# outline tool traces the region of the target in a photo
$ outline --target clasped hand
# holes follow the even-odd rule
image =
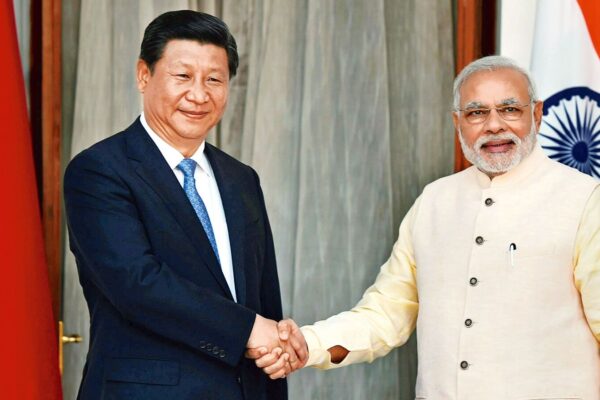
[[[296,323],[290,319],[278,322],[257,315],[247,346],[246,357],[255,360],[256,365],[260,368],[272,379],[284,378],[293,372],[303,367],[308,360],[308,349],[304,337]]]

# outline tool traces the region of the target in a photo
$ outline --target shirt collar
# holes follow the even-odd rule
[[[156,145],[171,169],[175,170],[184,157],[178,150],[173,147],[163,139],[148,125],[143,112],[141,112],[140,121],[150,137]],[[193,155],[189,158],[193,159],[204,173],[211,177],[212,177],[212,170],[205,154],[204,155],[205,144],[205,140],[201,144]]]

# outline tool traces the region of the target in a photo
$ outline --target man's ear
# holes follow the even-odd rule
[[[148,66],[144,60],[139,59],[137,63],[137,69],[136,73],[137,83],[138,90],[143,94],[147,84],[151,76],[151,72]]]
[[[541,124],[543,113],[543,101],[540,100],[535,103],[534,110],[534,120],[536,128],[536,132],[540,132],[539,131]]]

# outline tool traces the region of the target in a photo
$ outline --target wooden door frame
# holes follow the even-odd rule
[[[457,8],[456,12],[457,14],[455,34],[456,46],[456,65],[455,73],[457,74],[468,64],[478,58],[489,55],[495,54],[496,46],[497,4],[496,0],[457,0],[456,4]],[[465,159],[461,149],[457,133],[455,136],[455,162],[454,167],[456,173],[472,165]]]
[[[38,189],[40,193],[40,203],[46,259],[52,302],[53,315],[56,321],[60,320],[61,306],[62,255],[61,186],[61,43],[61,0],[31,0],[31,56],[30,95],[31,103],[30,114],[32,133],[34,139],[38,179]]]

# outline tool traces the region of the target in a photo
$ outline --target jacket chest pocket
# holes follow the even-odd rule
[[[558,240],[557,235],[552,232],[544,234],[537,232],[527,231],[516,234],[509,239],[507,238],[504,243],[505,259],[509,267],[522,268],[531,268],[537,266],[541,266],[556,259],[559,249],[557,245]]]

